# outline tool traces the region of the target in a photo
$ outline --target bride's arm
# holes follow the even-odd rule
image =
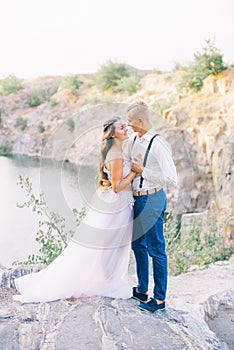
[[[122,178],[123,174],[123,159],[119,158],[112,160],[109,163],[111,173],[112,181],[112,187],[113,191],[117,193],[128,188],[134,178],[135,178],[136,174],[135,172],[131,171],[129,173],[124,179]]]

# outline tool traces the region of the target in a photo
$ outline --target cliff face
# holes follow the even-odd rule
[[[233,226],[234,222],[233,209],[234,196],[233,192],[234,186],[234,179],[233,175],[234,163],[234,69],[230,69],[216,76],[211,76],[206,79],[202,90],[200,93],[180,101],[174,106],[164,112],[164,117],[169,124],[182,131],[186,136],[186,145],[189,150],[196,178],[191,196],[198,206],[200,201],[203,208],[210,208],[214,213],[219,223],[223,225],[228,238],[233,239]]]
[[[234,133],[234,69],[232,68],[214,77],[210,76],[205,80],[203,89],[199,94],[181,96],[177,90],[177,80],[179,73],[163,74],[152,73],[142,76],[137,93],[131,97],[100,94],[95,87],[90,85],[88,76],[77,77],[85,82],[77,92],[72,94],[68,89],[60,88],[48,99],[44,98],[38,107],[30,108],[25,104],[32,88],[41,88],[45,93],[51,91],[55,78],[47,77],[24,83],[24,89],[20,90],[15,94],[1,97],[0,105],[1,115],[0,145],[9,140],[13,145],[12,153],[34,155],[61,160],[65,159],[75,163],[97,165],[97,158],[101,137],[101,123],[115,114],[125,116],[128,103],[140,97],[146,100],[155,112],[152,116],[155,127],[170,143],[173,151],[173,155],[179,175],[179,188],[168,191],[168,209],[172,208],[178,214],[211,210],[224,228],[228,239],[232,238],[233,232],[233,195],[234,181],[233,177],[234,151],[233,143]],[[16,123],[19,116],[27,120],[27,126],[24,131],[20,130]],[[68,122],[71,117],[74,122],[74,128],[70,128]],[[45,131],[40,132],[39,123],[43,123]],[[164,118],[160,117],[158,113],[163,113]]]

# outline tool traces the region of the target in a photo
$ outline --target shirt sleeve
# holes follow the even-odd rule
[[[158,136],[153,143],[150,151],[152,155],[156,160],[159,166],[158,170],[148,168],[146,164],[142,173],[142,177],[146,179],[150,179],[154,180],[160,184],[163,185],[163,184],[177,186],[177,174],[175,165],[172,158],[172,154],[171,149],[168,143],[160,136]]]
[[[145,166],[142,173],[142,177],[147,181],[148,180],[150,180],[158,184],[159,185],[163,186],[165,184],[166,180],[166,179],[161,171],[159,170],[150,169],[150,168],[146,166],[146,168]]]

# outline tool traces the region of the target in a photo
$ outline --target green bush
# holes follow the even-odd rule
[[[33,192],[32,184],[28,178],[24,178],[20,175],[18,185],[26,191],[27,201],[22,204],[16,204],[20,208],[31,208],[33,212],[34,212],[40,216],[41,220],[39,220],[39,226],[38,230],[36,234],[36,240],[40,247],[39,251],[40,255],[33,254],[28,256],[27,260],[22,262],[18,261],[14,261],[12,265],[16,265],[35,264],[40,263],[48,265],[59,255],[60,255],[67,245],[68,243],[68,239],[74,235],[74,231],[70,230],[68,233],[66,230],[65,219],[60,215],[50,211],[45,202],[43,194],[39,194],[37,198]],[[73,212],[76,222],[76,224],[78,227],[82,219],[86,215],[86,210],[87,209],[83,208],[79,211],[73,208]]]
[[[58,89],[61,84],[62,80],[62,78],[56,78],[52,83],[49,89],[48,88],[48,92],[47,94],[49,98],[55,94],[56,92],[57,94]]]
[[[1,155],[5,156],[10,155],[12,152],[12,144],[8,141],[6,141],[1,144],[0,145],[0,155],[3,156]]]
[[[223,62],[223,55],[220,54],[219,49],[217,49],[213,41],[208,39],[202,53],[198,52],[199,53],[194,54],[194,62],[190,66],[185,69],[185,72],[182,77],[179,87],[183,89],[190,90],[197,92],[201,90],[203,83],[204,79],[211,74],[215,75],[227,69]]]
[[[119,80],[115,89],[116,92],[127,93],[130,95],[134,94],[137,90],[137,86],[139,82],[140,78],[137,76],[130,76],[128,77],[124,77]]]
[[[156,68],[155,67],[152,71],[153,75],[154,74],[160,75],[164,73],[160,70]]]
[[[43,123],[44,122],[40,122],[38,125],[38,129],[40,133],[43,133],[45,131],[45,127]]]
[[[172,72],[173,70],[174,73],[178,71],[182,71],[184,68],[182,64],[178,62],[175,62]]]
[[[20,130],[24,131],[26,129],[27,125],[27,119],[25,119],[20,116],[20,118],[19,116],[16,120],[16,125]]]
[[[75,123],[73,119],[71,118],[69,118],[66,123],[67,126],[70,132],[71,131],[72,132],[73,131],[75,127]]]
[[[52,98],[48,98],[48,102],[51,108],[56,107],[54,106],[58,105],[58,101],[56,101],[56,100]]]
[[[70,76],[65,77],[61,84],[62,86],[63,87],[69,90],[74,94],[79,88],[82,83],[83,85],[83,81],[79,80],[78,80],[77,76],[73,75],[68,75]]]
[[[12,93],[16,93],[19,90],[23,88],[22,84],[22,80],[20,79],[19,79],[13,75],[9,75],[8,77],[0,82],[0,89],[4,95],[8,95]]]
[[[178,218],[170,213],[166,217],[164,227],[164,233],[167,244],[167,248],[169,271],[170,274],[175,275],[185,272],[193,265],[206,266],[216,261],[229,259],[233,252],[233,246],[225,247],[224,244],[223,237],[217,232],[221,229],[212,227],[212,223],[209,223],[210,227],[210,231],[205,236],[201,238],[201,227],[192,223],[186,234],[182,239],[180,236],[180,227]]]
[[[102,65],[98,72],[94,75],[93,79],[94,83],[100,91],[104,91],[109,89],[115,92],[118,91],[118,85],[120,80],[125,77],[129,77],[129,73],[126,65],[125,64],[113,63],[112,61],[108,61],[105,65]]]
[[[36,107],[40,105],[45,97],[45,91],[41,89],[32,89],[29,93],[29,94],[26,100],[26,104],[30,107]]]

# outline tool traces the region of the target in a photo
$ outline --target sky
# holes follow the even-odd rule
[[[11,73],[21,78],[28,78],[49,75],[63,75],[85,73],[93,73],[109,60],[129,64],[140,69],[148,69],[171,70],[176,63],[186,64],[192,61],[195,52],[201,52],[207,38],[215,39],[216,45],[220,50],[226,63],[234,63],[234,23],[233,19],[234,7],[234,0],[120,0],[116,1],[108,0],[0,0],[0,79],[5,78]]]

